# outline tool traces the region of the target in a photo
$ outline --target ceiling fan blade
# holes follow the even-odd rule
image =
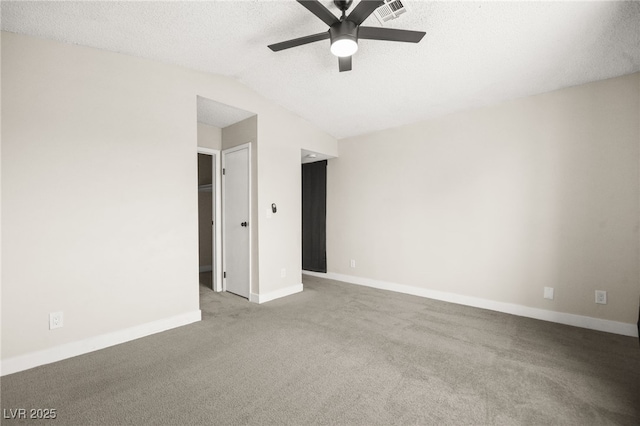
[[[376,9],[381,6],[385,2],[382,0],[361,0],[354,9],[348,16],[347,19],[353,22],[357,25],[359,25],[367,19],[371,14]]]
[[[364,27],[360,26],[358,30],[358,39],[384,40],[389,41],[407,42],[418,43],[426,33],[421,31],[415,31],[398,29],[375,27]]]
[[[267,46],[274,52],[306,44],[321,40],[330,38],[328,30],[326,32],[315,34],[294,39],[274,44]]]
[[[306,8],[329,26],[339,22],[339,19],[317,0],[298,0],[299,3]]]
[[[339,57],[339,71],[342,72],[347,71],[351,71],[352,69],[352,56],[347,56],[349,57]]]

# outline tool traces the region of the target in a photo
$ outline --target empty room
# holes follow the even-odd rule
[[[2,424],[119,425],[225,425],[240,424],[435,425],[640,424],[640,1],[587,1],[222,0],[216,1],[1,1],[1,182],[0,403]]]

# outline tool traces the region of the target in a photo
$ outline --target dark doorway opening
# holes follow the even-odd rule
[[[326,198],[327,160],[310,163],[302,164],[302,270],[327,273],[326,251]]]

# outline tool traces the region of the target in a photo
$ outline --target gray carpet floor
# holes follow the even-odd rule
[[[58,425],[191,424],[230,425],[242,424],[433,425],[554,424],[567,425],[640,424],[640,350],[638,339],[561,325],[305,276],[303,292],[258,306],[230,294],[201,289],[202,322],[1,378],[1,408],[56,408]],[[3,418],[2,424],[27,423]]]

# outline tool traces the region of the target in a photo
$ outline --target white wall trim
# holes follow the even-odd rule
[[[259,304],[264,303],[280,298],[288,296],[293,294],[298,293],[303,291],[303,283],[287,287],[264,294],[251,293],[249,300],[254,303],[258,303]]]
[[[209,148],[202,147],[198,146],[197,148],[197,152],[200,153],[211,155],[218,155],[220,154],[220,150]]]
[[[451,293],[432,290],[389,282],[354,276],[334,273],[320,273],[308,271],[302,271],[303,274],[359,285],[402,293],[474,307],[557,323],[628,336],[638,337],[637,324],[626,323],[584,316],[529,307],[521,305],[496,301]]]
[[[1,361],[0,368],[0,376],[7,375],[91,352],[130,341],[150,335],[199,321],[201,320],[201,311],[197,310],[179,315],[113,332],[73,342],[11,358]]]

